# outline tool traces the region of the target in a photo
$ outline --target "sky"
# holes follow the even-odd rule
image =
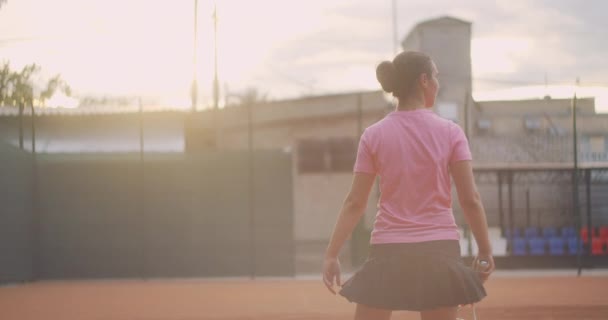
[[[194,0],[160,1],[128,0],[6,0],[0,8],[0,62],[8,61],[15,69],[34,62],[42,67],[41,79],[59,73],[70,84],[76,96],[91,95],[140,96],[149,101],[186,107],[190,105],[190,86],[196,70],[201,108],[211,103],[214,49],[213,24],[213,1],[199,0],[198,11],[196,69],[194,64]],[[281,0],[217,0],[218,24],[218,66],[222,95],[235,96],[252,87],[272,99],[378,89],[374,68],[380,61],[392,58],[394,49],[391,0],[315,0],[303,1]],[[608,21],[602,15],[608,11],[608,0],[514,0],[502,1],[466,0],[395,0],[399,40],[405,37],[414,25],[424,20],[449,15],[473,22],[472,56],[474,96],[478,99],[518,98],[550,94],[555,97],[572,97],[576,78],[580,79],[579,92],[597,97],[597,110],[608,112],[608,30]]]

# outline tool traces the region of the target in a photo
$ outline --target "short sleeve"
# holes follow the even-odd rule
[[[357,151],[357,155],[354,167],[354,172],[363,173],[376,174],[377,172],[374,159],[374,155],[370,147],[370,133],[366,130],[362,135],[359,143]]]
[[[472,157],[467,138],[460,126],[453,124],[451,127],[451,148],[450,163],[466,160],[472,160]]]

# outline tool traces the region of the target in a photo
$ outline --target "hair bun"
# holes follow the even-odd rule
[[[383,90],[388,93],[393,93],[396,88],[396,70],[395,66],[392,62],[388,61],[382,61],[377,67],[376,72],[376,76]]]

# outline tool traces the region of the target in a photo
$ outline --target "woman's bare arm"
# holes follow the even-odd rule
[[[375,179],[375,175],[363,173],[355,173],[350,190],[343,204],[326,252],[326,257],[334,258],[338,256],[339,251],[352,232],[363,215],[367,206],[368,198]]]
[[[480,195],[476,187],[472,168],[471,161],[458,161],[450,165],[450,171],[456,187],[458,196],[459,202],[463,210],[464,216],[471,229],[478,247],[479,251],[477,259],[482,259],[491,263],[487,270],[488,272],[482,273],[482,276],[487,279],[487,277],[494,269],[494,264],[492,256],[492,249],[488,233],[488,228],[486,214],[481,199]]]

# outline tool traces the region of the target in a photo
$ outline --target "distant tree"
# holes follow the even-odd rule
[[[48,81],[46,87],[40,94],[39,98],[41,105],[44,105],[45,101],[53,96],[56,91],[60,90],[66,94],[67,96],[71,96],[71,89],[69,85],[59,76],[61,75],[56,75]]]
[[[8,97],[9,91],[9,87],[12,85],[13,75],[8,64],[6,63],[5,63],[0,70],[0,106],[3,106],[7,104]]]
[[[60,75],[56,75],[49,80],[41,91],[38,96],[34,96],[34,89],[35,85],[32,77],[40,71],[40,67],[35,64],[27,65],[19,72],[11,70],[9,63],[4,63],[0,69],[0,106],[16,106],[21,108],[33,105],[36,100],[41,106],[59,90],[60,90],[70,97],[71,93],[71,89],[67,83],[62,79]]]
[[[39,71],[39,67],[35,64],[27,65],[19,72],[12,71],[8,63],[5,63],[0,70],[0,105],[7,106],[20,106],[32,105],[34,99],[32,77],[35,73]]]
[[[5,62],[0,69],[0,106],[11,106],[19,108],[19,145],[23,149],[23,115],[25,107],[29,107],[33,110],[35,98],[42,106],[48,98],[52,97],[55,92],[60,89],[67,95],[71,95],[71,88],[64,82],[58,74],[48,81],[45,89],[41,91],[38,97],[34,97],[34,87],[33,76],[40,71],[40,67],[35,64],[27,65],[20,71],[12,71],[8,62]]]
[[[33,74],[37,72],[40,69],[35,64],[29,65],[24,67],[21,72],[15,72],[11,71],[9,64],[6,62],[0,70],[0,105],[5,106],[19,106],[19,144],[20,148],[23,148],[23,113],[25,106],[33,106],[33,85],[31,79]]]

